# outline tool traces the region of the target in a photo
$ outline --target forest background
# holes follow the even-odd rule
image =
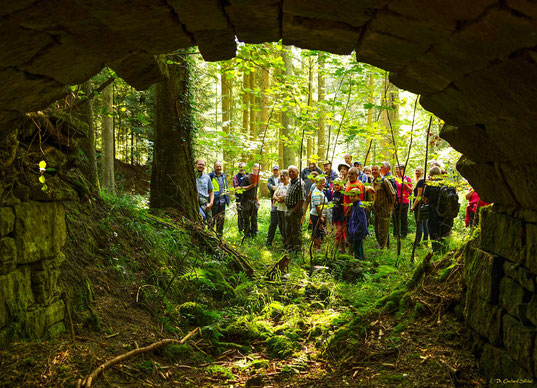
[[[194,157],[207,159],[207,173],[211,171],[213,162],[218,159],[224,161],[224,171],[230,176],[236,173],[238,162],[261,163],[265,178],[271,175],[271,166],[276,164],[284,168],[292,164],[305,168],[309,160],[333,160],[334,169],[346,153],[353,154],[353,160],[369,164],[385,161],[404,163],[408,156],[409,170],[424,163],[429,121],[432,116],[429,138],[428,160],[442,160],[448,172],[455,173],[455,163],[460,155],[438,136],[443,122],[419,106],[419,96],[400,90],[390,83],[386,72],[370,65],[357,62],[354,56],[344,56],[286,46],[279,43],[241,44],[235,59],[219,62],[205,62],[196,48],[166,56],[164,60],[167,66],[181,66],[187,69],[188,91],[179,101],[188,105]],[[89,121],[95,136],[97,155],[113,152],[113,158],[130,165],[146,166],[152,164],[155,133],[155,105],[159,105],[154,86],[144,91],[137,91],[109,69],[105,69],[86,84],[72,87],[71,101],[91,98]],[[112,165],[103,158],[101,182],[106,189],[114,190]],[[137,191],[136,187],[120,188],[120,191]]]

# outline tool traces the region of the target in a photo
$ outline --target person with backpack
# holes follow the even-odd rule
[[[433,166],[429,172],[430,180],[425,187],[423,194],[424,205],[421,205],[427,207],[428,211],[422,213],[428,215],[428,221],[430,237],[432,242],[432,247],[434,252],[444,253],[447,247],[444,239],[450,235],[453,225],[453,219],[458,216],[459,208],[458,195],[454,186],[448,184],[441,178],[442,170],[437,166]]]

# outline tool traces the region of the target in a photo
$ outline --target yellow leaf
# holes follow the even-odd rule
[[[45,169],[47,164],[45,164],[47,163],[43,160],[39,162],[39,168],[41,169]]]
[[[46,179],[45,178],[42,174],[39,178],[39,182],[43,184],[44,184]]]

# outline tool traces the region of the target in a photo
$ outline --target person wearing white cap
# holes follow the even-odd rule
[[[267,237],[266,246],[270,247],[274,238],[275,232],[278,225],[278,210],[274,202],[273,195],[274,197],[274,192],[279,183],[280,183],[279,172],[280,171],[279,166],[275,165],[273,167],[273,176],[270,177],[267,182],[267,186],[269,190],[272,205],[271,207],[270,220],[270,224]]]

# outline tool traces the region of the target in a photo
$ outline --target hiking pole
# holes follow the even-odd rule
[[[429,137],[430,131],[432,124],[432,117],[431,115],[427,130],[426,143],[425,163],[424,170],[424,184],[422,192],[422,198],[425,191],[426,186],[427,170],[428,155],[429,141]],[[418,235],[416,231],[411,257],[411,263],[414,263],[414,258],[415,250],[417,245]],[[417,210],[417,217],[418,223],[420,222],[421,212],[421,204],[422,200],[420,198],[420,205]],[[423,223],[422,228],[422,233],[424,236],[425,223]]]

